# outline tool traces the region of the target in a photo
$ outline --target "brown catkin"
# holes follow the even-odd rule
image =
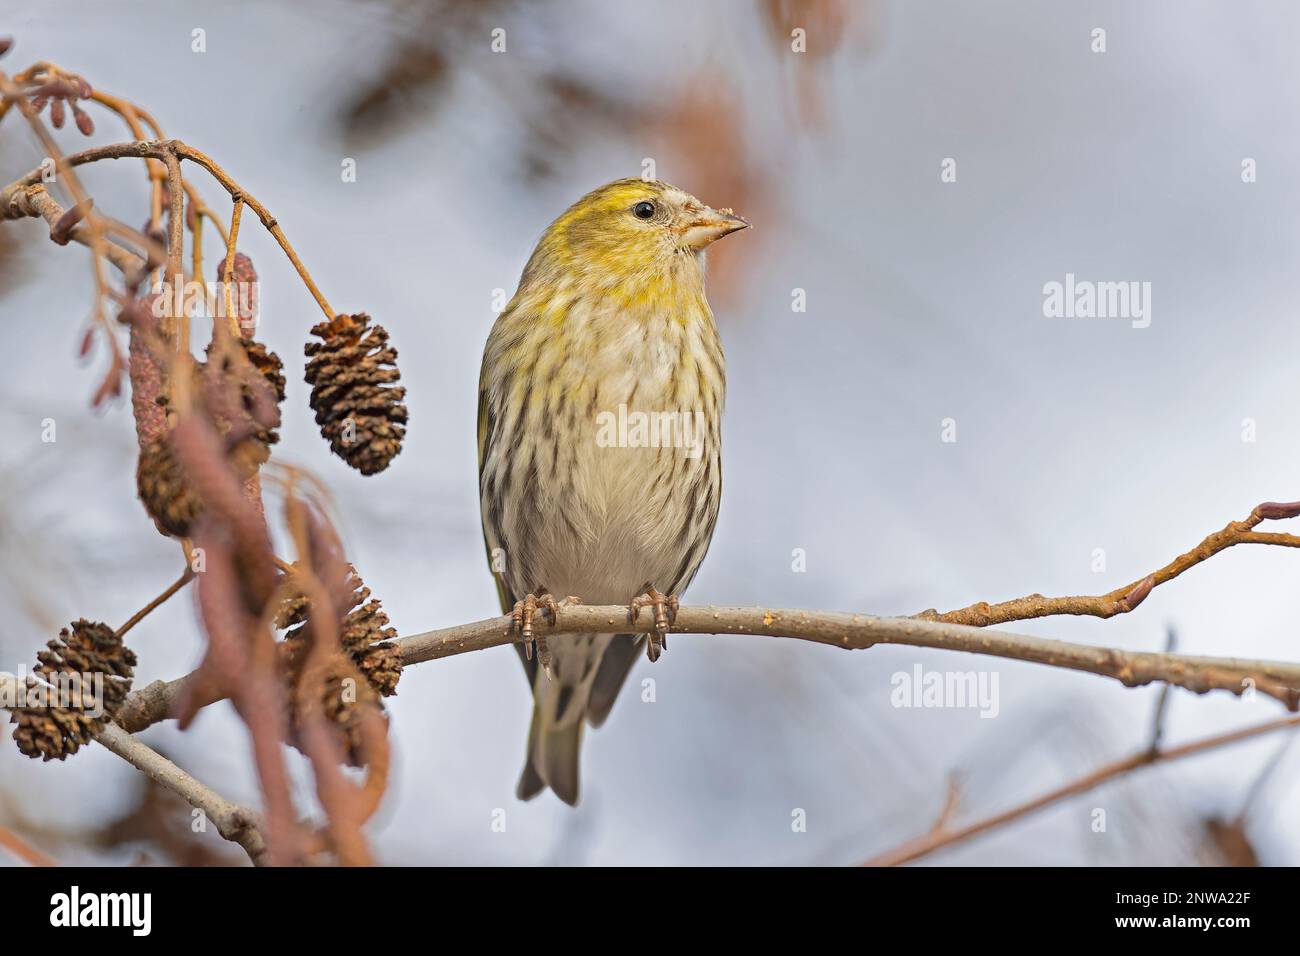
[[[279,357],[254,339],[241,339],[240,343],[248,362],[247,366],[228,356],[222,360],[214,356],[214,347],[208,347],[208,361],[194,366],[194,393],[226,442],[229,459],[241,481],[250,477],[270,458],[270,447],[278,442],[279,406],[285,395],[283,364]],[[137,465],[137,489],[140,499],[162,533],[178,537],[188,536],[204,505],[190,485],[164,434],[143,443]]]
[[[38,652],[36,673],[47,687],[38,687],[36,678],[28,678],[27,685],[28,700],[39,693],[47,697],[41,705],[17,707],[11,711],[11,723],[16,724],[13,737],[20,751],[32,758],[63,760],[89,742],[116,714],[131,688],[136,657],[107,624],[89,621],[82,618],[61,631],[58,639],[49,641],[46,650]],[[102,675],[102,689],[95,686],[96,675]]]
[[[232,302],[237,313],[236,317],[242,334],[246,337],[250,336],[256,327],[259,318],[258,285],[258,276],[250,257],[238,250],[233,257],[232,280]],[[216,273],[218,282],[224,282],[226,278],[225,257],[218,261]]]
[[[405,388],[397,384],[401,376],[395,364],[398,352],[388,343],[388,333],[381,325],[371,325],[369,315],[338,314],[333,320],[316,325],[311,331],[322,341],[306,343],[306,380],[312,387],[310,403],[323,436],[329,443],[333,452],[366,476],[384,470],[401,450],[409,411],[403,403]]]
[[[247,365],[228,353],[224,358],[214,354],[217,350],[214,345],[208,347],[208,361],[199,367],[207,382],[207,394],[213,407],[211,416],[219,431],[227,440],[228,452],[241,478],[248,478],[270,458],[270,447],[279,442],[280,411],[278,407],[286,393],[282,362],[276,354],[251,338],[239,339]],[[232,402],[232,393],[226,390],[237,389],[238,404]]]

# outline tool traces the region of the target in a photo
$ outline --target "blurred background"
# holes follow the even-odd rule
[[[628,4],[319,0],[303,3],[83,1],[6,6],[0,32],[17,38],[6,72],[46,58],[148,108],[172,134],[211,154],[273,210],[336,309],[371,312],[397,344],[412,420],[404,452],[384,475],[363,479],[330,455],[310,416],[300,351],[318,311],[270,237],[246,219],[241,244],[261,273],[261,338],[291,366],[279,458],[315,473],[332,489],[349,554],[403,635],[497,613],[479,527],[475,449],[476,382],[496,289],[508,297],[541,230],[580,194],[654,161],[657,175],[756,224],[711,252],[710,295],[727,350],[726,491],[713,547],[688,601],[908,614],[1027,594],[1101,593],[1149,572],[1262,501],[1300,499],[1299,287],[1300,65],[1293,54],[1300,9],[1283,2],[748,2]],[[994,812],[1146,745],[1158,690],[1001,660],[886,646],[849,655],[798,641],[685,636],[655,666],[641,660],[605,728],[586,735],[582,806],[515,801],[530,704],[514,653],[505,647],[409,668],[390,707],[396,759],[386,803],[369,830],[381,861],[393,864],[850,864],[928,830],[960,775],[959,821]],[[180,571],[176,545],[157,535],[134,496],[134,436],[128,402],[89,411],[105,355],[76,358],[92,291],[86,250],[54,247],[31,220],[0,226],[0,309],[15,337],[0,354],[1,670],[30,668],[37,648],[75,617],[122,622]],[[1299,760],[1277,735],[1132,776],[926,859],[933,864],[1300,864]],[[188,813],[98,746],[63,764],[39,765],[0,747],[0,822],[63,862],[239,862],[230,844],[188,833]],[[1133,649],[1161,649],[1172,627],[1185,653],[1297,659],[1300,554],[1242,545],[1158,589],[1132,616],[1023,622],[1010,630]],[[233,800],[257,801],[245,729],[222,703],[184,733],[159,725],[145,739]],[[1079,279],[1151,282],[1151,323],[1044,317],[1043,285]],[[133,632],[138,685],[191,670],[202,648],[189,592]],[[892,707],[891,677],[914,667],[998,675],[999,712]],[[1171,693],[1164,734],[1173,743],[1277,716],[1276,701]],[[147,215],[147,184],[138,164],[99,164],[84,175],[102,210],[136,225]],[[0,127],[0,181],[36,167],[42,152],[13,116]],[[96,111],[98,143],[127,138],[112,117]],[[300,797],[309,806],[312,783],[295,751]],[[197,178],[211,206],[228,210],[222,191]],[[57,422],[57,442],[41,442],[43,420]]]

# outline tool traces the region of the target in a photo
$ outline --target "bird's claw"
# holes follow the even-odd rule
[[[642,607],[653,607],[654,631],[648,634],[647,655],[651,662],[657,661],[663,651],[667,646],[667,634],[679,608],[679,599],[675,596],[668,596],[657,590],[652,582],[647,582],[643,589],[643,593],[634,598],[629,605],[629,620],[634,624]]]
[[[539,609],[548,612],[553,628],[558,622],[558,603],[545,587],[539,585],[534,591],[515,603],[512,613],[513,626],[524,648],[526,659],[532,660],[535,647],[539,663],[549,678],[551,673],[552,657],[545,636],[535,633],[535,622]]]

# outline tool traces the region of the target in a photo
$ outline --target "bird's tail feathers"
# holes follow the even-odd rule
[[[579,754],[589,686],[560,684],[539,671],[535,688],[535,700],[529,736],[527,760],[516,791],[520,799],[529,799],[548,786],[567,804],[576,805],[579,794]]]
[[[594,725],[603,719],[628,668],[625,664],[615,667],[616,676],[607,673],[603,681],[614,684],[613,688],[603,688],[600,672],[609,670],[600,665],[614,635],[601,635],[573,644],[565,653],[554,647],[558,666],[552,679],[539,669],[534,680],[534,706],[529,735],[527,760],[517,788],[518,798],[527,800],[549,786],[562,801],[575,806],[579,796],[579,758],[583,726],[589,719]]]
[[[528,756],[517,786],[517,797],[522,800],[529,800],[549,786],[561,800],[572,806],[577,805],[579,794],[579,757],[582,729],[581,721],[569,725],[543,728],[536,716],[537,708],[530,731]]]

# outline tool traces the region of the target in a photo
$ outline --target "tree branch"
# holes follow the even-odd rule
[[[233,201],[241,201],[254,211],[263,225],[274,237],[327,318],[333,319],[335,314],[275,218],[263,204],[237,182],[212,158],[179,140],[169,140],[122,143],[90,148],[64,157],[60,161],[61,165],[71,168],[97,161],[125,158],[168,160],[181,159],[196,163],[210,173],[229,194]],[[36,169],[0,191],[0,208],[11,194],[41,182],[41,169]]]
[[[64,208],[47,190],[42,183],[25,184],[20,188],[9,187],[0,192],[0,219],[44,218],[52,230],[67,212]],[[104,242],[102,249],[104,257],[125,276],[132,277],[142,274],[146,264],[144,259],[111,242]],[[93,249],[94,243],[89,228],[84,222],[70,231],[69,238]]]
[[[930,608],[915,615],[919,619],[972,625],[980,627],[1055,615],[1092,616],[1106,618],[1131,611],[1139,605],[1155,587],[1167,582],[1225,549],[1242,543],[1263,544],[1300,549],[1300,536],[1283,533],[1258,532],[1253,529],[1264,520],[1279,520],[1300,516],[1300,502],[1266,502],[1256,507],[1246,519],[1229,523],[1226,527],[1205,537],[1196,547],[1182,554],[1155,572],[1103,595],[1048,598],[1036,593],[1017,599],[991,605],[986,602],[978,602],[967,607],[943,613]]]
[[[36,867],[53,867],[57,865],[54,861],[6,827],[0,826],[0,849],[6,850],[29,866]]]
[[[161,593],[138,611],[120,627],[116,631],[116,636],[120,639],[142,620],[173,596],[193,578],[194,573],[188,564],[179,577]]]
[[[194,808],[200,810],[215,826],[222,837],[243,847],[253,862],[259,865],[263,862],[266,848],[256,813],[221,796],[176,765],[113,723],[109,723],[93,739],[146,774],[159,784],[182,798]],[[0,671],[0,693],[14,699],[21,682],[13,675]]]
[[[670,630],[678,634],[726,634],[800,639],[845,649],[866,649],[882,643],[959,651],[1082,671],[1114,679],[1131,688],[1160,681],[1200,693],[1223,689],[1239,695],[1253,688],[1281,701],[1292,711],[1300,707],[1300,663],[1128,651],[919,619],[754,607],[682,606]],[[399,638],[403,666],[513,643],[517,638],[509,615]],[[637,619],[630,619],[627,607],[573,605],[561,609],[559,627],[542,620],[536,624],[537,633],[550,637],[559,634],[646,631],[652,627],[651,611],[638,609]],[[116,717],[119,724],[133,733],[172,715],[174,703],[190,682],[192,675],[167,682],[158,681],[129,695]]]
[[[1241,729],[1200,739],[1169,749],[1153,749],[1148,746],[1126,757],[1103,766],[1079,778],[1004,811],[955,829],[940,826],[926,834],[868,860],[861,866],[894,866],[909,862],[1031,814],[1049,805],[1091,790],[1112,779],[1152,764],[1173,761],[1300,724],[1300,715],[1283,718]]]
[[[196,809],[200,810],[216,827],[222,837],[241,846],[255,865],[261,865],[264,861],[266,848],[257,813],[221,796],[169,760],[114,724],[110,724],[95,737],[96,741],[127,761],[167,789],[175,793]]]

